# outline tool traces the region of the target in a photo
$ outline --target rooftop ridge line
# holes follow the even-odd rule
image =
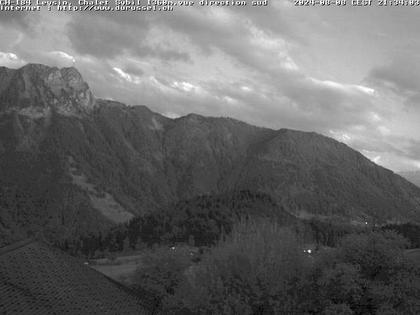
[[[26,246],[34,242],[35,242],[35,240],[28,238],[29,239],[25,239],[0,248],[0,255],[3,255],[7,253],[15,250]]]

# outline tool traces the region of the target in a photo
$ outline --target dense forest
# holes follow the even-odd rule
[[[77,239],[68,239],[55,244],[64,250],[76,256],[83,256],[87,258],[101,258],[110,253],[164,245],[186,244],[198,247],[209,247],[214,245],[224,237],[230,234],[235,223],[245,218],[268,218],[277,224],[290,228],[303,243],[313,244],[317,247],[336,247],[342,238],[349,234],[370,231],[394,231],[409,240],[410,248],[420,248],[420,226],[409,223],[378,226],[370,224],[354,225],[338,218],[320,219],[322,218],[297,219],[286,212],[267,194],[245,190],[235,192],[215,195],[205,195],[172,204],[162,210],[133,218],[128,223],[115,226],[103,233],[84,235]]]

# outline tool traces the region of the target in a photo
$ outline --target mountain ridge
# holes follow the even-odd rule
[[[420,221],[420,189],[389,170],[378,166],[350,147],[333,139],[316,133],[285,129],[276,130],[250,125],[232,118],[207,117],[194,114],[172,119],[152,111],[145,106],[129,106],[119,102],[94,97],[87,84],[75,68],[52,68],[41,65],[29,65],[17,70],[0,69],[0,207],[6,210],[2,217],[4,228],[18,226],[25,230],[42,231],[51,238],[64,237],[97,231],[113,224],[127,221],[134,216],[152,212],[175,202],[202,195],[244,190],[259,191],[268,194],[284,209],[295,216],[339,216],[358,221]]]
[[[420,187],[420,171],[419,170],[415,171],[409,171],[397,173],[401,176],[410,182],[419,187]]]

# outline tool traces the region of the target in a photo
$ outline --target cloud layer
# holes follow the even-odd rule
[[[267,7],[205,7],[179,8],[169,13],[72,13],[44,11],[26,14],[0,14],[0,65],[17,68],[27,62],[39,62],[57,66],[77,66],[98,97],[111,98],[135,105],[146,105],[154,110],[173,117],[193,112],[206,115],[235,117],[253,124],[275,128],[291,128],[319,132],[345,142],[378,163],[395,170],[406,170],[420,167],[420,128],[416,122],[420,116],[418,101],[420,97],[420,61],[417,55],[420,43],[413,28],[420,26],[415,14],[401,8],[390,10],[346,8],[301,8],[286,0],[270,2]]]

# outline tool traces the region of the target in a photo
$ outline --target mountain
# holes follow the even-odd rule
[[[193,114],[172,120],[151,111],[146,106],[128,106],[118,102],[95,98],[77,70],[73,68],[56,68],[35,64],[30,64],[16,70],[0,68],[0,214],[0,235],[41,232],[48,238],[54,239],[100,231],[116,223],[125,222],[135,216],[149,213],[173,203],[203,195],[245,190],[267,193],[281,208],[295,216],[337,216],[356,221],[369,220],[383,222],[389,220],[420,222],[420,189],[394,173],[377,165],[344,144],[318,134],[285,129],[274,130],[252,126],[234,119],[206,117]]]
[[[399,173],[400,175],[415,185],[420,187],[420,171],[406,171],[408,172],[403,172]]]

